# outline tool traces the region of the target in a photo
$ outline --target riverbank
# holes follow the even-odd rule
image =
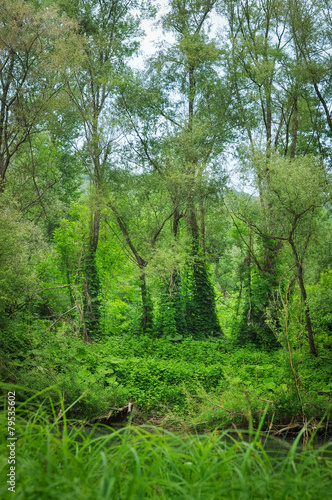
[[[36,498],[43,500],[60,499],[129,500],[161,499],[166,500],[207,500],[270,499],[287,500],[329,498],[332,486],[332,451],[329,443],[317,448],[313,446],[313,434],[303,447],[303,430],[292,443],[284,441],[285,445],[277,449],[260,431],[237,433],[214,431],[205,434],[189,433],[176,433],[155,427],[126,426],[116,430],[104,428],[105,433],[91,432],[67,424],[65,412],[51,420],[41,405],[34,412],[21,409],[17,414],[17,451],[15,493],[9,491],[5,482],[1,481],[0,494],[3,499],[11,498],[28,500]],[[6,438],[1,435],[1,449],[0,474],[3,479],[8,472]]]

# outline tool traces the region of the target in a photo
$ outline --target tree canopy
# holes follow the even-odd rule
[[[156,2],[107,0],[3,1],[0,7],[0,285],[2,338],[12,339],[16,328],[24,332],[33,318],[36,334],[59,331],[88,343],[108,341],[114,334],[181,342],[190,339],[271,351],[299,345],[316,357],[331,340],[332,323],[329,313],[320,318],[318,303],[331,293],[331,142],[331,6],[329,1],[269,1],[170,0],[159,13]],[[134,63],[144,39],[143,20],[153,24],[162,39],[138,70]]]

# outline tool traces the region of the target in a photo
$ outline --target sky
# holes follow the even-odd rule
[[[157,25],[161,18],[161,16],[165,14],[169,8],[168,2],[158,2],[157,14],[156,19],[144,19],[141,23],[141,27],[146,34],[141,42],[140,50],[140,54],[134,57],[131,63],[131,67],[139,69],[143,69],[145,60],[154,54],[157,49],[156,44],[162,41],[166,41],[166,38],[162,31],[161,27]],[[167,38],[169,42],[175,41],[169,34]]]

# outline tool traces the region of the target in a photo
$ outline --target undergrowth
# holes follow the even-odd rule
[[[322,352],[318,359],[314,359],[302,348],[294,349],[292,357],[293,367],[297,375],[296,381],[290,366],[288,354],[284,349],[266,351],[249,346],[242,348],[218,341],[199,341],[187,339],[179,343],[163,339],[153,339],[149,337],[116,336],[91,344],[83,344],[80,338],[47,332],[42,347],[38,336],[31,335],[23,351],[18,350],[7,364],[3,354],[3,379],[24,385],[38,392],[54,385],[49,394],[55,399],[60,389],[67,406],[84,394],[69,412],[69,417],[79,420],[90,419],[106,412],[111,407],[122,407],[130,402],[138,409],[143,420],[147,421],[152,415],[167,417],[168,421],[206,422],[208,426],[246,425],[249,408],[254,420],[258,423],[265,401],[271,401],[267,417],[276,423],[287,424],[297,418],[319,419],[325,414],[330,415],[332,387],[330,379],[332,360],[330,351]]]

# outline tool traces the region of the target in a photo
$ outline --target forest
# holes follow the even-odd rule
[[[122,499],[300,499],[330,498],[332,482],[331,428],[332,362],[332,5],[331,0],[47,0],[0,0],[0,373],[4,428],[17,433],[17,466],[9,470],[7,430],[1,440],[1,477],[13,472],[13,483],[0,485],[1,498],[61,498]],[[269,456],[261,442],[286,435],[295,440],[280,461]],[[86,431],[96,424],[112,431],[101,436]],[[324,448],[314,448],[316,436]]]

